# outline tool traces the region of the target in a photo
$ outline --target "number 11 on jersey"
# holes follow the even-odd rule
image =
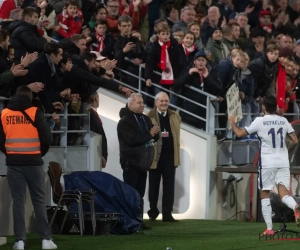
[[[268,133],[269,136],[271,133],[272,138],[272,142],[273,148],[276,148],[276,136],[277,134],[277,136],[280,135],[280,148],[283,148],[283,129],[282,127],[278,129],[276,134],[275,133],[275,129],[273,128],[270,129]]]

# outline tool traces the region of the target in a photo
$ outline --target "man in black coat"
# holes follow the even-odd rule
[[[91,105],[90,120],[90,130],[102,136],[102,162],[102,168],[105,168],[107,160],[108,155],[108,151],[107,140],[106,135],[104,130],[102,121],[97,111],[97,109],[99,106],[99,96],[97,92],[90,96],[87,102],[87,103]]]
[[[118,27],[120,31],[120,35],[116,39],[114,46],[114,58],[118,61],[117,66],[126,71],[130,72],[130,73],[138,76],[139,72],[139,65],[144,63],[146,61],[147,55],[146,51],[141,42],[137,37],[131,36],[132,25],[132,21],[131,17],[127,16],[121,16],[118,20]],[[138,79],[134,77],[125,74],[121,76],[123,77],[125,83],[133,87],[134,88],[138,88]],[[125,58],[126,57],[133,60],[133,63],[126,61]]]
[[[45,38],[40,35],[38,29],[36,25],[39,19],[38,12],[36,8],[30,7],[26,7],[23,12],[22,16],[22,20],[17,22],[13,22],[9,25],[8,30],[11,35],[11,44],[15,51],[15,56],[14,63],[20,63],[21,58],[27,53],[32,53],[36,51],[41,53],[46,43],[51,41],[50,37]]]
[[[120,163],[123,170],[123,176],[124,182],[136,189],[140,197],[142,211],[141,212],[141,219],[143,215],[143,199],[145,192],[147,176],[147,171],[149,170],[153,160],[154,154],[154,146],[153,142],[158,140],[160,136],[159,127],[153,125],[149,117],[143,114],[144,108],[144,102],[141,94],[133,93],[128,100],[128,106],[120,110],[120,120],[117,126],[117,130],[120,150]],[[142,229],[151,229],[147,226],[143,225]]]

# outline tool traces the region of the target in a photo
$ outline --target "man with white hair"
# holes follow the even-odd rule
[[[157,216],[159,215],[159,211],[157,207],[161,178],[163,179],[163,185],[162,218],[163,222],[178,222],[173,218],[172,214],[174,199],[175,177],[176,169],[180,164],[180,129],[181,119],[177,112],[169,109],[169,104],[170,100],[166,92],[159,92],[155,97],[155,104],[156,108],[152,109],[148,114],[149,117],[154,125],[160,126],[161,135],[160,139],[155,144],[154,160],[153,160],[149,174],[149,195],[150,209],[148,213],[150,220],[155,221]]]
[[[117,128],[120,152],[120,163],[123,170],[123,178],[125,183],[136,189],[140,197],[141,207],[141,219],[143,216],[143,199],[145,192],[147,176],[147,171],[149,170],[153,160],[154,154],[154,142],[158,140],[160,136],[160,132],[159,126],[153,125],[149,117],[143,114],[145,105],[141,94],[134,93],[129,96],[127,107],[120,109],[120,118]],[[142,230],[152,229],[143,223],[141,229]]]
[[[187,30],[188,25],[194,22],[195,21],[196,13],[194,7],[190,6],[185,6],[181,11],[181,21],[177,21],[174,25],[173,28],[180,28],[185,32],[187,32],[188,28]]]
[[[201,27],[201,32],[200,32],[203,45],[206,46],[207,43],[213,30],[217,27],[221,27],[222,25],[222,21],[219,9],[215,6],[213,6],[208,9],[208,11],[207,20],[205,21]],[[226,24],[226,19],[225,22]]]

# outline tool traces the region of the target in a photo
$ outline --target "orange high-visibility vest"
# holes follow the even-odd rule
[[[14,111],[7,108],[2,111],[1,120],[4,132],[6,136],[5,146],[7,154],[41,154],[40,148],[40,144],[39,135],[37,130],[23,114],[19,111]],[[37,109],[36,107],[32,107],[25,110],[25,111],[34,122]]]

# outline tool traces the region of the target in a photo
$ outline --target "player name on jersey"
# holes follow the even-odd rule
[[[270,125],[285,125],[285,121],[281,121],[276,120],[272,121],[264,121],[263,123],[264,127],[266,124],[267,126]]]

